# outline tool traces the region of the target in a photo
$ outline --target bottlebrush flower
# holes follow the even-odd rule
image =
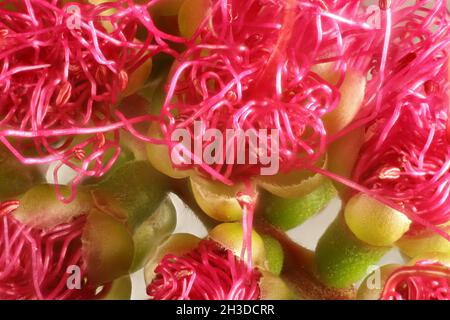
[[[317,2],[281,1],[211,1],[211,8],[205,7],[206,17],[189,43],[186,50],[174,66],[168,86],[168,93],[159,118],[167,120],[161,123],[160,133],[165,141],[171,141],[171,133],[177,128],[185,128],[193,136],[195,121],[202,121],[201,137],[210,128],[219,130],[225,136],[226,129],[279,129],[281,172],[287,172],[304,167],[305,163],[313,164],[324,154],[326,142],[327,127],[322,118],[333,111],[345,106],[339,106],[341,99],[352,116],[337,125],[345,126],[357,112],[364,96],[365,82],[364,71],[369,60],[365,55],[361,45],[363,38],[367,46],[375,41],[377,32],[369,32],[370,27],[366,23],[367,18],[359,1]],[[223,158],[223,164],[209,166],[205,164],[183,165],[172,165],[177,169],[187,170],[195,167],[208,176],[228,184],[259,174],[259,165],[228,163]],[[353,91],[340,92],[347,80]],[[268,144],[268,153],[275,152],[271,140]],[[189,21],[189,16],[178,16],[179,20]],[[203,145],[203,150],[209,146],[212,142]],[[253,148],[246,142],[246,150]],[[174,172],[172,176],[179,177],[180,173]],[[155,167],[161,167],[161,163],[155,163]],[[173,146],[168,142],[168,146],[171,151]],[[229,150],[225,144],[223,150]]]
[[[163,201],[167,193],[164,183],[164,177],[153,170],[147,161],[129,161],[111,171],[108,178],[94,184],[81,185],[76,198],[68,204],[61,203],[55,196],[55,188],[65,197],[71,190],[66,186],[44,185],[35,185],[14,200],[1,203],[0,208],[0,299],[128,299],[131,292],[131,284],[128,277],[129,273],[141,268],[148,257],[156,248],[175,228],[176,212],[170,200]]]
[[[358,294],[358,298],[363,299],[400,300],[450,300],[450,269],[448,265],[449,259],[447,254],[429,254],[423,257],[416,258],[405,266],[397,265],[387,265],[369,275],[361,285]]]
[[[413,266],[403,267],[395,271],[388,279],[385,285],[381,299],[384,300],[450,300],[450,268],[438,263],[432,263],[425,261],[420,261]]]
[[[154,167],[173,178],[189,177],[194,195],[199,205],[208,215],[220,221],[234,221],[240,219],[243,213],[236,195],[243,190],[242,183],[254,178],[253,183],[282,198],[298,198],[298,206],[308,207],[311,216],[329,201],[334,190],[323,176],[304,171],[306,164],[326,167],[325,151],[328,135],[333,135],[349,124],[358,112],[365,95],[366,78],[365,73],[370,59],[361,45],[369,46],[378,41],[377,34],[383,31],[372,29],[367,23],[368,17],[362,4],[358,1],[311,2],[287,1],[225,1],[188,0],[179,8],[178,19],[181,34],[191,38],[185,51],[175,63],[170,73],[165,102],[160,113],[160,123],[153,123],[149,135],[164,141],[166,145],[148,144],[148,158]],[[175,149],[171,134],[178,129],[186,129],[194,144],[206,136],[207,129],[216,133],[197,150],[185,150],[189,164],[174,164],[170,156]],[[270,134],[271,129],[279,132],[279,139],[269,137],[266,144],[256,147],[246,138],[241,149],[232,153],[239,144],[238,138],[217,140],[217,136],[227,137],[227,130],[266,130]],[[280,161],[278,175],[265,177],[261,175],[262,163],[239,163],[238,156],[250,154],[258,156],[264,153]],[[215,151],[216,163],[206,164],[203,157],[216,143],[221,152]],[[304,198],[314,192],[327,194],[316,205]],[[302,219],[291,218],[291,224],[300,223]],[[196,9],[196,14],[190,14],[189,6]],[[200,133],[195,130],[197,123],[201,123]],[[194,33],[193,26],[199,26]]]
[[[374,75],[382,85],[378,88],[377,81],[368,83],[366,110],[346,130],[365,127],[365,138],[350,180],[330,175],[356,190],[349,201],[346,196],[344,211],[322,236],[316,249],[319,274],[329,285],[346,286],[359,280],[370,266],[377,262],[388,249],[394,245],[408,247],[408,254],[435,251],[448,251],[448,245],[443,247],[440,237],[450,240],[450,236],[442,229],[450,220],[449,185],[450,150],[447,138],[449,111],[448,87],[449,83],[447,46],[450,40],[449,15],[445,1],[428,1],[395,7],[396,1],[391,5],[393,18],[389,41],[389,57],[385,60],[383,72]],[[421,238],[426,227],[440,236],[429,240]]]
[[[0,2],[0,89],[2,93],[0,100],[0,141],[24,164],[38,164],[59,161],[55,176],[63,164],[73,168],[79,176],[73,182],[78,184],[83,176],[100,176],[110,168],[120,152],[118,129],[130,124],[149,120],[148,116],[142,115],[128,120],[121,118],[115,107],[123,96],[131,94],[144,84],[151,69],[151,56],[161,52],[176,55],[166,41],[184,41],[160,32],[153,24],[146,8],[151,4],[136,5],[131,1],[121,0],[94,5],[86,1],[71,3],[60,1],[38,0],[32,1],[13,0]],[[145,28],[147,36],[137,41],[137,31]],[[108,151],[114,155],[105,160],[104,155]]]
[[[22,201],[7,201],[0,204],[0,223],[2,231],[0,237],[0,298],[17,300],[30,299],[92,299],[111,298],[115,294],[122,298],[128,298],[131,291],[129,280],[125,279],[113,280],[127,273],[130,261],[129,252],[133,244],[128,240],[126,231],[121,229],[121,224],[112,218],[98,211],[87,214],[72,211],[72,217],[63,212],[49,208],[44,212],[39,212],[40,207],[30,211],[30,194]],[[114,253],[111,251],[114,246]]]
[[[383,87],[380,93],[369,89],[368,105],[379,103],[378,114],[366,126],[366,140],[361,149],[359,159],[353,171],[353,181],[370,190],[371,194],[379,196],[394,203],[412,214],[408,217],[413,221],[412,230],[420,229],[422,222],[426,221],[433,225],[441,225],[450,220],[450,204],[447,200],[450,193],[449,179],[450,153],[447,136],[450,105],[448,93],[449,84],[447,43],[450,41],[449,14],[444,1],[426,1],[430,8],[425,8],[423,2],[395,10],[393,16],[398,17],[392,27],[391,44],[389,48],[390,56],[386,63]],[[427,26],[436,26],[428,31]]]
[[[221,248],[217,243],[210,241],[202,241],[199,246],[184,256],[180,257],[174,256],[169,254],[164,257],[155,270],[157,277],[150,284],[147,289],[147,293],[152,299],[159,300],[189,299],[194,300],[256,300],[260,298],[260,289],[258,285],[261,275],[257,270],[248,270],[244,262],[238,260],[231,251]]]
[[[448,85],[446,58],[437,60],[436,77],[430,80],[424,79],[417,79],[414,86],[392,98],[384,100],[384,105],[391,108],[382,113],[376,122],[369,127],[367,140],[361,150],[360,157],[353,173],[354,181],[369,189],[371,193],[392,201],[415,216],[408,216],[413,222],[413,230],[420,228],[422,223],[414,217],[418,217],[434,225],[444,224],[450,220],[450,204],[447,200],[450,193],[450,176],[449,172],[450,160],[450,149],[447,137],[447,126],[448,112],[450,105],[445,89]],[[429,83],[433,83],[433,90],[429,91]]]
[[[147,292],[151,299],[169,300],[173,299],[202,300],[249,300],[272,299],[289,299],[294,297],[290,290],[282,280],[265,269],[263,264],[265,259],[264,246],[261,238],[254,231],[252,238],[253,255],[254,267],[249,266],[244,259],[239,258],[243,240],[242,225],[235,223],[221,224],[211,231],[209,238],[201,240],[192,235],[180,234],[173,235],[159,250],[155,257],[148,262],[145,269],[146,281],[148,285]]]

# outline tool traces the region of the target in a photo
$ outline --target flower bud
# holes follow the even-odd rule
[[[345,220],[350,230],[355,234],[357,238],[373,246],[388,246],[392,245],[404,235],[409,228],[411,221],[402,213],[389,207],[367,195],[363,194],[357,194],[349,200],[344,210]]]
[[[424,229],[420,231],[416,231],[413,233],[404,235],[400,240],[395,243],[400,248],[401,252],[410,257],[414,257],[418,256],[423,255],[430,252],[437,252],[446,253],[450,252],[450,242],[446,239],[432,231],[433,230]],[[450,224],[447,224],[439,227],[445,231],[450,234]]]
[[[243,184],[236,184],[232,186],[227,186],[222,183],[204,179],[198,176],[191,176],[190,181],[193,195],[200,208],[209,216],[218,221],[236,221],[241,219],[243,214],[243,210],[239,202],[236,197],[239,191],[243,189]]]
[[[321,185],[310,193],[300,197],[294,198],[284,198],[275,196],[268,192],[262,192],[260,198],[260,203],[259,205],[264,216],[270,223],[284,230],[288,230],[296,227],[304,222],[315,214],[321,211],[336,195],[336,191],[331,181],[324,179]]]
[[[275,275],[269,272],[265,271],[261,271],[262,276],[261,277],[259,284],[261,292],[261,300],[296,300],[299,298],[295,291],[291,289],[288,285],[282,278]]]
[[[176,210],[170,198],[168,196],[155,212],[136,229],[133,235],[133,239],[135,250],[131,272],[136,271],[142,267],[148,259],[150,257],[154,255],[159,244],[161,243],[172,233],[176,226]]]
[[[341,97],[338,106],[332,111],[326,114],[323,118],[324,123],[327,130],[327,134],[331,135],[337,133],[351,123],[360,110],[365,95],[366,85],[366,81],[365,74],[349,69],[345,75],[345,78],[340,88]]]
[[[43,174],[34,166],[26,166],[22,164],[6,150],[0,147],[0,201],[7,200],[15,197],[21,194],[27,190],[32,186],[37,184],[43,182]]]
[[[205,18],[210,8],[211,4],[211,0],[185,0],[181,6],[179,10],[178,19],[178,24],[181,35],[187,39],[191,39],[194,35],[198,28]]]
[[[217,242],[222,246],[227,249],[232,251],[235,255],[235,256],[240,257],[241,255],[244,239],[244,234],[243,227],[241,223],[224,223],[217,226],[209,232],[209,238]],[[260,235],[256,231],[252,230],[252,244],[252,258],[254,266],[260,266],[264,267],[264,263],[266,259],[266,255],[263,241]]]
[[[102,181],[96,185],[88,187],[92,195],[97,207],[119,219],[126,222],[132,231],[142,223],[158,208],[168,191],[168,184],[166,178],[157,172],[145,161],[133,161],[124,164],[112,173],[106,180]]]
[[[255,179],[257,185],[269,192],[281,198],[299,198],[311,193],[319,187],[320,187],[326,178],[320,174],[316,174],[307,170],[295,170],[288,173],[280,173],[273,176],[260,176]],[[316,164],[322,168],[327,168],[327,160],[325,156]]]
[[[344,288],[350,286],[364,277],[369,267],[377,263],[385,253],[389,251],[391,247],[372,246],[358,239],[348,228],[344,220],[343,214],[340,214],[332,224],[327,229],[320,239],[316,248],[316,260],[317,270],[321,280],[327,285],[338,288]]]
[[[262,235],[262,237],[266,254],[266,265],[269,272],[276,276],[280,275],[283,268],[284,258],[284,254],[283,249],[280,243],[274,238],[268,235]]]

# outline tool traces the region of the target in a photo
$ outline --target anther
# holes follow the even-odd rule
[[[69,100],[71,96],[71,92],[72,88],[71,84],[69,82],[65,82],[61,87],[59,91],[58,95],[56,99],[56,106],[61,106],[66,104]]]
[[[384,180],[395,180],[399,178],[400,176],[401,171],[399,168],[395,167],[391,167],[389,168],[382,168],[380,171],[379,176],[378,174],[379,179]]]
[[[124,70],[121,70],[118,75],[119,83],[119,87],[121,91],[123,91],[127,88],[129,79],[128,77],[128,73]]]
[[[429,95],[436,93],[439,89],[439,84],[432,80],[427,80],[424,84],[424,89],[426,94]]]

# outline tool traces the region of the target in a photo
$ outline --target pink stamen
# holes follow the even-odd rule
[[[391,46],[393,56],[400,57],[398,61],[394,59],[389,63],[398,68],[392,68],[384,85],[383,107],[376,120],[370,123],[366,141],[362,148],[359,160],[354,170],[354,181],[366,187],[376,194],[397,204],[434,225],[440,225],[450,221],[450,149],[447,139],[447,128],[449,101],[446,91],[448,81],[447,68],[447,57],[444,44],[450,43],[450,28],[448,23],[433,33],[428,35],[430,39],[424,38],[427,33],[423,33],[424,40],[418,43],[412,38],[423,32],[422,25],[432,23],[429,19],[437,21],[450,21],[445,6],[436,5],[439,11],[433,13],[432,17],[424,16],[422,23],[410,20],[415,16],[406,16],[411,33],[406,39],[401,39],[404,35],[400,34],[398,44]],[[412,231],[422,226],[413,219]],[[414,52],[409,48],[414,46]]]
[[[321,117],[335,109],[339,101],[339,90],[342,80],[335,87],[311,71],[311,67],[325,59],[335,64],[342,76],[348,68],[364,70],[371,58],[362,49],[377,42],[377,36],[366,22],[367,17],[360,1],[294,1],[288,0],[262,1],[215,0],[212,5],[211,14],[207,17],[179,60],[179,64],[167,86],[169,92],[159,118],[168,120],[162,125],[165,140],[170,141],[171,132],[178,128],[185,128],[192,134],[194,121],[201,121],[204,130],[211,128],[220,130],[224,136],[227,129],[278,129],[280,137],[280,167],[282,172],[287,172],[315,162],[324,154],[327,142],[326,132]],[[180,170],[190,169],[194,166],[207,176],[220,181],[238,181],[260,174],[260,164],[231,164],[225,161],[225,153],[222,165],[215,166],[213,173],[204,163],[176,166]],[[246,151],[254,149],[247,141]],[[358,59],[354,57],[356,51],[361,55]],[[272,151],[269,143],[268,155]],[[228,147],[224,141],[224,151]],[[195,156],[187,153],[193,160]]]
[[[247,265],[230,251],[219,246],[216,242],[209,240],[203,240],[196,249],[182,256],[177,256],[169,254],[164,257],[155,269],[156,276],[146,290],[151,299],[160,300],[254,300],[260,299],[259,281],[262,275],[255,268],[249,271]]]
[[[99,289],[95,286],[91,286],[86,276],[86,266],[83,262],[81,236],[86,217],[82,216],[71,221],[46,230],[37,229],[25,225],[11,215],[19,205],[19,201],[8,201],[0,204],[0,299],[14,300],[33,299],[45,300],[56,299],[98,299],[109,290],[109,284]],[[80,270],[81,288],[69,288],[67,284],[68,277],[72,275],[66,271],[69,266],[78,266]]]
[[[361,126],[366,126],[366,140],[360,152],[359,159],[354,169],[352,180],[328,175],[334,179],[338,179],[356,190],[366,193],[403,212],[413,221],[410,231],[412,233],[424,227],[430,228],[450,241],[450,237],[437,227],[450,221],[450,150],[447,137],[450,102],[448,96],[448,46],[450,42],[450,18],[445,1],[420,1],[407,7],[402,1],[392,1],[390,8],[392,12],[392,27],[389,45],[389,55],[385,55],[384,70],[374,74],[368,85],[365,104],[357,119],[336,136],[342,136]],[[384,48],[378,48],[378,51],[386,52]]]
[[[168,41],[183,42],[181,38],[167,35],[156,29],[147,10],[155,1],[141,6],[127,0],[119,0],[96,5],[85,3],[76,3],[81,13],[74,15],[58,1],[42,0],[24,1],[12,0],[0,3],[0,90],[0,139],[23,164],[40,164],[58,161],[67,166],[77,168],[78,177],[73,183],[80,181],[83,176],[102,176],[111,165],[103,162],[102,157],[109,149],[119,149],[118,139],[107,137],[108,143],[98,143],[94,138],[98,132],[113,132],[144,119],[134,119],[118,120],[114,112],[120,93],[126,88],[130,74],[155,54],[162,52],[172,55],[177,55],[169,46]],[[148,37],[140,42],[135,39],[138,28],[145,28],[148,32]],[[88,148],[97,157],[84,156],[80,162],[81,150],[87,153]],[[7,10],[6,4],[16,6],[16,11]],[[30,157],[30,149],[36,149],[36,156]],[[104,24],[111,26],[112,30],[106,31]],[[92,171],[85,168],[95,167]]]
[[[381,296],[381,300],[450,300],[450,269],[442,264],[426,261],[421,261],[412,266],[407,266],[397,269],[387,280]]]

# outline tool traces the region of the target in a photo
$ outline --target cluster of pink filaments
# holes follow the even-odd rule
[[[282,0],[261,1],[215,0],[207,18],[198,30],[180,59],[168,86],[168,94],[160,116],[166,122],[161,128],[168,142],[173,131],[179,128],[187,129],[193,140],[203,138],[205,131],[211,128],[219,130],[225,138],[227,129],[244,130],[277,129],[280,142],[269,139],[265,146],[267,154],[277,153],[280,159],[280,170],[284,172],[303,167],[305,163],[314,164],[325,151],[327,137],[322,117],[336,108],[340,97],[339,89],[348,68],[363,71],[369,68],[370,57],[365,50],[378,40],[379,32],[367,22],[369,15],[364,11],[361,1],[312,1]],[[236,160],[224,159],[230,152],[224,152],[216,165],[207,166],[203,163],[195,166],[209,176],[227,184],[260,174],[260,167],[256,164],[239,164]],[[337,83],[329,83],[311,68],[317,64],[332,64],[338,79]],[[262,151],[246,140],[246,151],[251,150],[257,155]],[[233,143],[239,144],[235,136],[235,140],[223,141],[223,150],[228,150]],[[192,163],[198,163],[192,150],[183,150]],[[213,139],[207,143],[203,143],[203,151],[214,143]],[[195,123],[201,123],[200,133],[194,131]],[[190,164],[176,166],[180,169],[192,168]]]
[[[245,263],[234,255],[232,251],[223,248],[215,242],[210,240],[203,240],[197,248],[186,254],[181,256],[170,254],[166,255],[157,266],[154,271],[156,275],[154,279],[148,287],[147,292],[151,299],[162,300],[260,300],[260,293],[259,282],[262,275],[255,269],[249,269]]]
[[[242,130],[278,129],[280,170],[285,172],[304,167],[332,177],[337,176],[313,166],[329,144],[356,129],[366,127],[367,137],[352,179],[347,184],[403,209],[414,222],[411,233],[419,227],[440,225],[450,220],[450,152],[447,123],[449,118],[447,49],[450,42],[450,21],[445,1],[417,1],[412,5],[403,0],[379,1],[378,11],[371,11],[359,1],[322,1],[278,0],[261,1],[215,0],[208,16],[196,33],[172,74],[165,103],[160,115],[165,140],[169,141],[173,131],[180,128],[187,129],[193,139],[202,139],[209,128],[218,129],[225,137],[227,129]],[[327,134],[322,118],[335,109],[340,100],[340,88],[349,69],[369,75],[363,106],[353,122],[335,135]],[[149,295],[155,298],[188,298],[192,286],[202,283],[193,280],[197,274],[180,267],[180,259],[169,255],[157,268],[158,277],[148,288]],[[258,165],[229,163],[226,151],[219,163],[211,167],[197,162],[192,150],[183,150],[199,170],[212,178],[229,184],[261,173]],[[322,78],[315,67],[326,64],[334,66],[327,72],[337,72],[337,84]],[[191,169],[192,165],[175,165],[180,169]],[[213,144],[213,140],[203,145],[203,151]],[[267,153],[273,152],[270,148],[275,142],[270,140]],[[231,146],[224,144],[222,149],[227,150]],[[201,126],[200,132],[196,131],[198,122]],[[248,143],[246,147],[251,149],[256,147]],[[196,298],[206,298],[197,294]]]
[[[407,266],[399,268],[390,275],[386,283],[381,296],[381,300],[450,300],[450,269],[443,265],[435,262],[425,261],[420,261],[413,266]]]
[[[366,140],[362,148],[359,160],[354,170],[353,180],[368,189],[370,194],[380,197],[394,203],[407,212],[411,213],[410,218],[415,222],[418,218],[433,225],[440,225],[450,221],[450,153],[448,120],[450,111],[448,76],[448,55],[446,49],[450,43],[450,19],[444,1],[435,1],[433,8],[415,7],[407,9],[413,11],[394,24],[388,69],[383,87],[383,95],[377,119],[367,125]],[[416,230],[424,224],[420,222],[414,223],[410,233]],[[368,99],[375,103],[376,94]],[[402,11],[398,11],[398,16],[402,17]]]
[[[121,151],[118,144],[119,135],[118,129],[127,125],[148,120],[148,115],[125,120],[115,107],[121,94],[126,88],[131,74],[151,57],[160,52],[176,55],[166,42],[183,40],[163,33],[155,27],[148,13],[148,6],[154,4],[136,5],[132,1],[122,0],[95,5],[86,2],[62,4],[59,0],[12,0],[0,2],[0,141],[24,164],[39,164],[60,161],[54,173],[56,179],[59,168],[64,164],[76,171],[79,177],[75,180],[74,185],[84,176],[101,176],[113,163]],[[137,34],[144,36],[137,40]],[[104,157],[107,152],[113,156]]]
[[[90,286],[86,280],[86,267],[83,261],[82,252],[81,234],[86,219],[82,216],[69,223],[65,223],[46,230],[41,230],[25,225],[13,217],[13,212],[19,206],[19,201],[9,201],[0,204],[0,299],[15,300],[44,299],[49,300],[54,299],[58,300],[67,299],[93,299],[102,296],[107,290],[108,286],[98,289],[94,286]],[[82,288],[70,288],[68,284],[71,271],[67,268],[71,266],[79,266]]]

